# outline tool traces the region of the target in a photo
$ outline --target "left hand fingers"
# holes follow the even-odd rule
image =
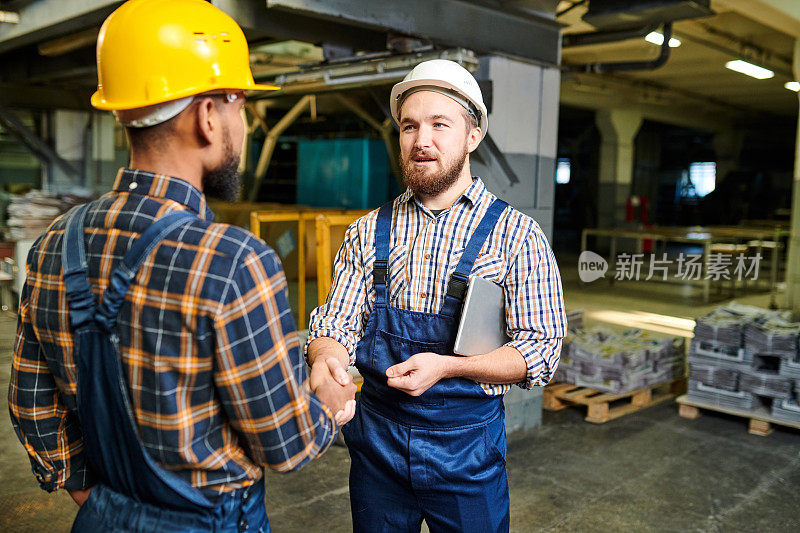
[[[413,390],[417,385],[416,381],[412,375],[403,375],[396,377],[391,377],[387,379],[387,384],[394,388],[405,390]]]
[[[431,370],[431,363],[436,362],[440,355],[429,352],[422,352],[411,356],[406,361],[393,365],[387,369],[386,374],[389,377],[399,377],[417,371]]]
[[[387,384],[392,387],[407,393],[412,396],[418,396],[422,394],[432,386],[432,384],[426,385],[421,382],[421,380],[412,376],[402,376],[397,378],[391,378],[387,379]]]

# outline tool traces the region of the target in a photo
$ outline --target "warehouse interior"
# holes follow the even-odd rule
[[[490,133],[471,157],[472,170],[492,192],[535,220],[546,234],[558,262],[570,324],[557,374],[548,388],[514,389],[505,398],[512,531],[798,531],[800,476],[800,141],[798,130],[800,83],[800,3],[793,0],[386,0],[208,0],[235,19],[247,35],[255,80],[280,86],[280,91],[250,95],[244,116],[247,130],[240,170],[244,185],[238,202],[211,204],[217,221],[248,228],[275,249],[283,263],[298,331],[330,289],[331,265],[348,223],[405,191],[398,163],[398,133],[389,111],[389,90],[417,64],[428,59],[453,59],[477,78],[489,111]],[[88,101],[97,84],[95,47],[101,23],[123,2],[104,0],[0,0],[0,389],[7,390],[26,255],[36,238],[64,211],[110,191],[118,169],[129,164],[125,133],[111,113],[93,110]],[[297,474],[266,473],[267,508],[274,531],[351,531],[347,451],[342,441]],[[0,528],[9,531],[68,531],[78,509],[65,492],[41,492],[8,418],[0,427]]]

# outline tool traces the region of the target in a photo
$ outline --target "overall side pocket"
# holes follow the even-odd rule
[[[404,362],[417,353],[430,352],[442,354],[447,352],[447,346],[442,343],[431,343],[415,341],[398,336],[379,329],[376,333],[375,344],[373,350],[373,365],[377,373],[381,375],[382,382],[386,387],[388,396],[395,401],[416,403],[420,405],[444,405],[444,398],[437,389],[438,383],[419,396],[415,397],[386,385],[386,370],[393,365]]]

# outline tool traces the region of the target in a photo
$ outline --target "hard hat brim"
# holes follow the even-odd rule
[[[132,102],[124,106],[116,105],[108,102],[100,90],[95,91],[91,98],[91,105],[97,109],[107,111],[119,111],[142,108],[163,103],[167,101],[174,100],[188,96],[198,95],[211,90],[220,89],[241,90],[251,92],[259,92],[280,90],[280,86],[252,83],[245,86],[220,88],[212,87],[185,91],[182,93],[176,93],[176,95],[168,100],[158,101],[150,101]]]
[[[457,86],[444,80],[433,78],[422,78],[397,83],[393,86],[390,97],[390,111],[396,123],[400,124],[399,112],[402,105],[398,106],[398,97],[411,89],[418,87],[429,86],[440,87],[464,94]],[[479,125],[481,132],[481,140],[484,138],[488,130],[488,118],[485,104],[481,106],[467,97],[478,108],[482,115]]]

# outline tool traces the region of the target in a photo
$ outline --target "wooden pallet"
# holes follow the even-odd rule
[[[749,420],[748,433],[759,436],[767,436],[773,432],[772,424],[799,429],[800,429],[800,423],[794,423],[781,420],[772,417],[766,409],[762,408],[755,411],[748,411],[721,407],[689,399],[686,394],[677,398],[676,401],[679,405],[679,415],[684,418],[691,419],[698,419],[701,415],[700,409],[719,412],[740,417]]]
[[[560,410],[572,405],[582,405],[587,406],[587,414],[585,421],[600,424],[643,409],[675,397],[679,393],[685,391],[685,380],[681,378],[670,382],[622,394],[614,394],[598,391],[594,389],[563,383],[551,384],[544,388],[543,395],[543,409],[554,411]]]

